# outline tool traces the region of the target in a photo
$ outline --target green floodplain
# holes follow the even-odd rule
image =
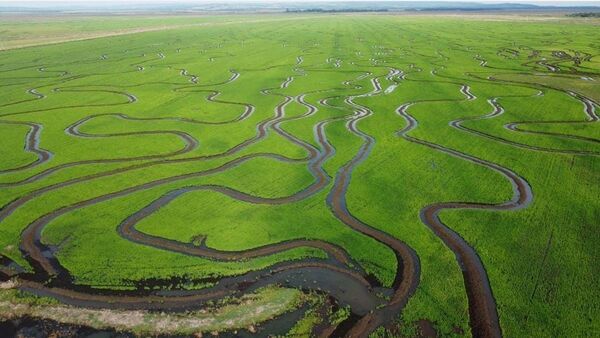
[[[180,334],[234,332],[296,336],[339,335],[387,337],[435,334],[442,336],[571,337],[600,335],[600,122],[600,42],[595,19],[499,16],[339,15],[266,15],[52,19],[35,24],[31,18],[1,22],[0,83],[0,281],[0,316],[7,319],[23,316],[140,334]]]

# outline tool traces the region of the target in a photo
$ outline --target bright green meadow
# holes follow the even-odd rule
[[[372,92],[375,77],[383,89],[371,95],[353,99],[374,113],[356,123],[359,129],[376,140],[370,154],[354,169],[346,196],[348,209],[356,218],[407,243],[419,256],[421,271],[418,287],[397,319],[400,334],[414,336],[418,320],[429,320],[440,336],[470,336],[468,302],[461,270],[452,251],[420,220],[419,213],[424,206],[440,202],[504,203],[513,197],[511,182],[494,170],[405,139],[397,134],[407,123],[395,110],[404,103],[415,103],[407,110],[419,123],[408,135],[509,168],[527,181],[533,190],[533,203],[519,211],[443,210],[440,218],[474,248],[484,264],[497,305],[502,333],[507,337],[579,337],[600,335],[600,123],[589,122],[582,101],[566,92],[573,91],[596,105],[600,100],[600,43],[597,22],[577,19],[545,19],[386,15],[266,15],[134,18],[50,20],[44,36],[60,36],[54,41],[34,38],[45,28],[14,20],[0,23],[0,40],[7,41],[0,56],[0,206],[24,196],[33,197],[0,222],[0,253],[29,271],[34,271],[19,249],[22,231],[39,217],[75,203],[156,180],[215,169],[249,154],[278,154],[253,156],[226,170],[174,180],[69,212],[48,223],[40,237],[78,284],[100,288],[131,289],[138,280],[183,277],[192,280],[239,275],[281,262],[326,257],[326,253],[318,248],[301,247],[262,257],[229,262],[191,256],[131,242],[118,234],[117,227],[126,218],[168,192],[178,188],[201,185],[225,186],[256,197],[273,198],[290,196],[312,185],[315,180],[308,169],[307,150],[271,129],[266,137],[239,150],[226,152],[257,134],[256,126],[274,116],[285,95],[296,99],[286,106],[281,129],[320,150],[313,127],[331,118],[324,131],[335,152],[322,166],[331,181],[317,193],[288,204],[253,204],[214,191],[200,190],[184,193],[137,224],[139,232],[188,243],[201,236],[210,249],[239,251],[295,239],[321,240],[341,246],[365,271],[385,287],[391,287],[398,264],[394,253],[381,243],[350,228],[335,217],[326,200],[339,170],[356,155],[364,141],[346,126],[355,109],[343,99]],[[69,28],[88,35],[153,27],[157,30],[13,49],[21,45],[69,40]],[[41,124],[39,147],[52,153],[50,160],[37,164],[38,155],[24,148],[31,127],[14,121]],[[305,336],[318,321],[315,300],[291,304],[310,308],[293,331]],[[485,119],[467,119],[462,125],[473,132],[452,128],[450,121],[491,114],[493,97],[504,109],[504,113]],[[83,180],[44,192],[44,187],[115,170],[113,174]],[[70,125],[93,116],[79,127],[80,137],[65,132]],[[304,100],[319,109],[311,116],[297,98],[305,94]],[[183,133],[198,141],[197,147],[187,152]],[[468,101],[460,86],[467,85],[476,98]],[[405,76],[385,79],[392,69],[401,70]],[[251,104],[255,111],[242,119],[244,104]],[[518,121],[520,132],[504,127]],[[52,168],[58,168],[38,179],[29,179]],[[221,93],[213,101],[207,100],[213,90]],[[294,77],[286,88],[279,87],[289,77]],[[552,71],[543,64],[556,65],[560,70]],[[272,87],[270,95],[260,91]]]

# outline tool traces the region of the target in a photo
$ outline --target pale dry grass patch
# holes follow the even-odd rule
[[[97,329],[113,328],[118,331],[127,331],[142,334],[192,334],[200,332],[219,332],[247,328],[256,324],[276,317],[296,307],[303,299],[302,293],[298,290],[269,288],[253,294],[242,296],[242,301],[237,304],[226,304],[207,310],[202,310],[185,313],[160,313],[138,310],[96,309],[75,307],[61,304],[31,304],[15,298],[0,302],[0,318],[9,319],[25,316],[56,321],[65,324],[90,326]],[[9,281],[0,284],[1,289],[12,289],[17,286],[16,282]]]

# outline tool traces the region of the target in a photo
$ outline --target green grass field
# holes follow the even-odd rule
[[[600,290],[597,286],[600,255],[600,54],[597,20],[529,20],[521,18],[367,15],[270,15],[108,18],[48,19],[46,27],[15,20],[0,23],[0,87],[0,281],[0,316],[5,319],[23,315],[59,320],[43,314],[64,310],[64,323],[152,334],[164,334],[243,330],[292,336],[329,335],[416,336],[433,330],[440,336],[572,337],[600,335]],[[187,309],[189,320],[177,315],[128,324],[95,312],[98,307],[118,318]],[[178,321],[167,329],[148,325],[147,321]],[[72,313],[85,307],[87,319]],[[96,38],[102,32],[126,34]]]

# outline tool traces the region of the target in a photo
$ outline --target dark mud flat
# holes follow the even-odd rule
[[[429,338],[433,338],[438,337],[438,335],[432,322],[428,320],[423,319],[418,321],[417,322],[417,326],[419,331],[418,336],[418,337]]]
[[[269,320],[256,327],[254,333],[247,329],[243,329],[221,333],[219,333],[218,337],[225,338],[242,338],[265,337],[274,337],[285,336],[294,326],[297,322],[301,320],[306,312],[309,308],[308,306],[304,306],[292,311],[284,314],[272,320]]]
[[[0,322],[0,337],[6,337],[4,338],[15,337],[37,338],[56,337],[69,337],[102,338],[124,338],[135,337],[131,334],[117,332],[113,330],[98,330],[90,327],[64,324],[51,320],[40,319],[28,317],[23,317],[18,319],[4,321]]]

